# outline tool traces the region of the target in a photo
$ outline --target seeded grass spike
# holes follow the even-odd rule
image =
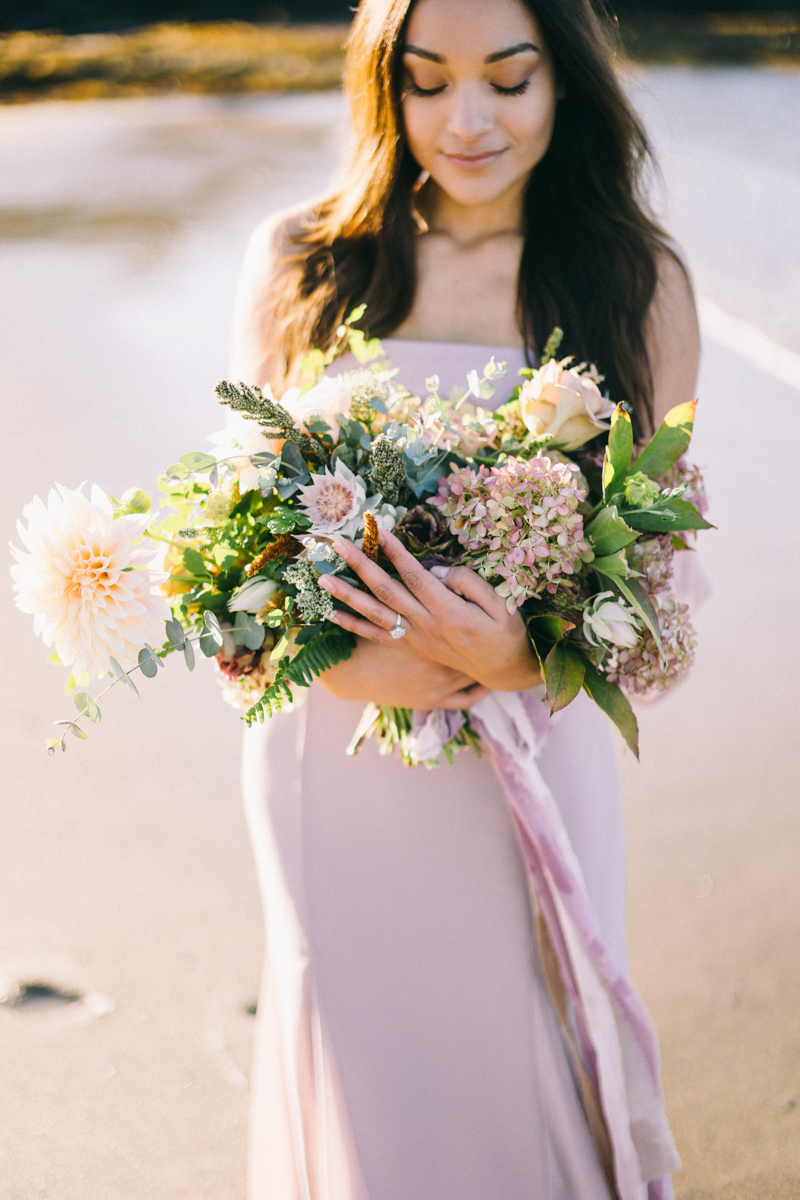
[[[380,545],[379,538],[379,529],[377,521],[373,513],[367,510],[363,515],[364,525],[364,535],[362,545],[362,552],[375,563],[378,559]]]
[[[323,461],[328,453],[323,444],[315,437],[299,430],[294,419],[287,410],[256,386],[247,385],[240,381],[237,385],[223,379],[216,386],[215,391],[221,403],[257,421],[262,427],[267,438],[275,440],[283,439],[294,442],[307,455]]]
[[[246,568],[247,577],[253,576],[267,564],[283,553],[291,560],[295,559],[303,549],[302,543],[290,534],[282,534],[262,551]]]

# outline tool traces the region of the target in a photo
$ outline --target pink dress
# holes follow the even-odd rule
[[[503,788],[488,757],[459,752],[452,767],[408,769],[368,741],[354,759],[344,754],[364,705],[336,699],[314,684],[303,706],[246,732],[243,768],[244,797],[265,904],[266,964],[258,1010],[250,1150],[250,1200],[609,1200],[610,1193],[588,1126],[566,1043],[546,987],[532,914],[529,880]],[[606,947],[621,973],[627,972],[624,917],[624,827],[615,753],[608,719],[581,693],[554,727],[537,760],[582,870],[585,888]],[[482,371],[491,349],[387,340],[384,344],[403,381],[416,390],[436,370],[444,395],[473,368]],[[524,360],[520,350],[495,350],[510,368],[493,402],[506,400]]]

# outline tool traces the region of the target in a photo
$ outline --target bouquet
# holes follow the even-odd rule
[[[464,563],[482,575],[523,619],[541,668],[551,713],[563,709],[583,688],[612,720],[637,754],[637,726],[629,698],[666,690],[685,676],[693,657],[696,636],[671,586],[674,555],[690,552],[695,531],[708,528],[701,473],[686,460],[696,404],[674,407],[647,445],[635,447],[629,413],[602,394],[595,368],[556,357],[562,331],[554,330],[537,369],[525,370],[510,400],[493,413],[484,407],[506,367],[492,360],[450,396],[440,397],[438,377],[428,378],[424,398],[404,387],[379,343],[355,328],[364,308],[351,312],[328,355],[316,351],[304,361],[304,383],[276,399],[268,389],[222,381],[216,395],[234,413],[225,432],[211,436],[215,452],[187,452],[160,477],[161,512],[153,515],[148,494],[134,488],[118,499],[94,487],[89,495],[59,486],[26,508],[13,569],[18,606],[34,616],[34,629],[71,673],[67,685],[77,711],[45,745],[51,754],[101,719],[100,698],[120,682],[135,691],[134,672],[153,678],[175,653],[193,670],[196,650],[214,660],[225,696],[251,725],[297,702],[314,678],[351,655],[356,637],[329,619],[338,603],[318,582],[332,572],[363,588],[332,545],[344,537],[389,571],[393,568],[380,549],[380,529],[391,530],[423,565]],[[349,751],[373,733],[386,753],[398,749],[407,763],[449,760],[459,745],[481,749],[467,713],[426,714],[368,705]],[[359,369],[331,377],[325,370],[346,347],[357,357]],[[98,676],[108,681],[98,695],[88,689]]]

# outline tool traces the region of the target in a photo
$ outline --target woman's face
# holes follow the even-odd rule
[[[408,21],[405,43],[402,109],[408,144],[415,158],[454,202],[470,207],[488,205],[515,191],[521,193],[529,174],[546,153],[551,137],[558,95],[554,68],[534,15],[518,0],[418,0]]]

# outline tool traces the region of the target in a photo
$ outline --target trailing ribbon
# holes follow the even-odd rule
[[[602,1159],[605,1142],[611,1160],[605,1165],[620,1200],[668,1200],[673,1194],[668,1174],[681,1166],[666,1119],[659,1077],[658,1040],[645,1006],[625,974],[613,960],[602,939],[595,913],[587,894],[581,870],[558,809],[538,767],[537,757],[551,724],[541,703],[525,693],[492,692],[472,707],[469,717],[485,746],[504,789],[528,871],[539,922],[546,932],[546,952],[552,951],[569,1008],[569,1019],[559,1012],[576,1052],[578,1073],[599,1101],[601,1130],[593,1118],[591,1099],[584,1088],[584,1103]]]

